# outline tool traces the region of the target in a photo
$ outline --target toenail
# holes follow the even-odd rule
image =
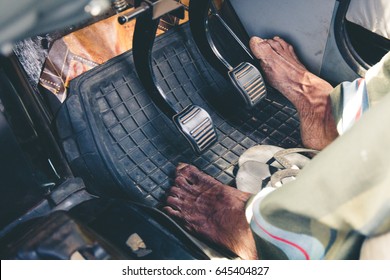
[[[180,170],[186,167],[187,165],[188,167],[188,164],[180,162],[179,164],[178,162],[177,169],[178,170]]]
[[[262,38],[255,36],[250,39],[255,43],[260,43],[264,41]]]

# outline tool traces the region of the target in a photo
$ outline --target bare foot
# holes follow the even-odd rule
[[[277,37],[268,40],[264,40],[258,37],[253,37],[250,41],[250,47],[254,55],[259,61],[267,80],[271,86],[281,92],[284,96],[290,100],[297,109],[301,123],[301,134],[302,142],[306,147],[321,150],[333,141],[338,135],[335,122],[331,110],[331,105],[329,95],[333,88],[329,83],[313,74],[308,71],[305,67],[298,59],[292,46],[287,43],[281,38]]]
[[[234,188],[224,185],[213,178],[203,173],[193,166],[186,164],[179,164],[176,171],[175,186],[172,187],[168,195],[164,211],[177,220],[188,230],[193,233],[228,249],[235,253],[243,259],[257,259],[257,254],[254,239],[245,216],[245,204],[251,195],[240,191]]]

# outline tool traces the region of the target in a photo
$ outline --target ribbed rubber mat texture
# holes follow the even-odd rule
[[[135,72],[131,52],[116,58],[74,80],[71,85],[70,95],[60,113],[57,121],[58,131],[66,154],[75,173],[86,178],[87,185],[101,195],[111,192],[108,188],[113,185],[137,200],[156,207],[164,199],[165,191],[171,186],[176,164],[180,162],[192,163],[202,170],[226,184],[234,185],[234,172],[239,156],[247,149],[257,144],[270,144],[285,147],[295,147],[300,145],[299,132],[299,124],[296,112],[286,99],[271,91],[270,95],[251,111],[247,111],[232,98],[233,87],[204,61],[191,37],[188,26],[184,25],[156,39],[153,55],[155,72],[161,86],[171,101],[181,110],[190,104],[196,104],[207,110],[213,119],[219,139],[217,144],[200,156],[195,154],[170,120],[163,115],[153,103],[141,85]]]

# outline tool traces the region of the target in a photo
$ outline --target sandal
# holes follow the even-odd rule
[[[302,148],[284,149],[279,147],[268,145],[258,145],[247,150],[239,159],[239,169],[236,176],[236,184],[237,188],[245,192],[256,194],[263,188],[269,185],[275,188],[279,187],[288,182],[295,179],[299,172],[311,159],[299,153],[305,153],[316,154],[320,151]]]

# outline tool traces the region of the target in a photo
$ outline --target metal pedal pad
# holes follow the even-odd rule
[[[217,136],[212,119],[211,118],[207,111],[200,107],[195,105],[190,105],[180,112],[173,117],[174,122],[179,129],[186,138],[191,145],[194,151],[195,151],[199,154],[203,152],[211,146],[217,141]]]
[[[243,62],[229,72],[229,76],[232,82],[239,92],[243,98],[246,104],[249,108],[253,107],[261,101],[266,95],[266,88],[261,74],[257,68],[251,64],[247,62]]]

